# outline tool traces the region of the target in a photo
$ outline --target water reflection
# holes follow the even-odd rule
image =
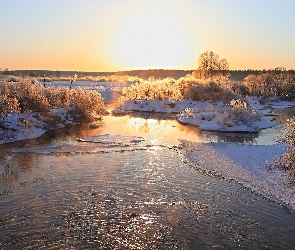
[[[14,188],[15,185],[19,185],[19,179],[23,179],[21,175],[25,173],[29,173],[37,164],[38,162],[38,158],[31,154],[9,154],[1,158],[0,163],[0,194],[4,192],[6,192],[2,190],[8,187],[13,188]]]
[[[285,213],[279,205],[247,192],[237,185],[200,175],[195,169],[183,164],[179,159],[177,154],[163,147],[161,150],[149,150],[118,153],[108,154],[99,154],[68,157],[43,155],[33,155],[39,158],[31,173],[21,178],[44,178],[44,182],[32,182],[30,187],[16,187],[13,192],[0,198],[0,240],[2,249],[37,249],[43,247],[51,249],[210,249],[215,247],[219,249],[254,248],[276,248],[287,249],[293,246],[295,216]]]
[[[160,147],[165,146],[172,147],[179,144],[179,139],[182,139],[197,142],[225,142],[264,145],[276,144],[276,136],[280,126],[273,128],[263,130],[259,133],[222,133],[202,131],[195,126],[180,124],[168,115],[164,114],[146,114],[142,119],[143,114],[135,112],[127,116],[121,116],[117,117],[109,115],[104,117],[99,126],[94,128],[85,123],[81,125],[49,132],[39,138],[10,144],[0,145],[0,155],[1,167],[0,165],[1,182],[6,185],[9,185],[17,180],[19,173],[23,173],[30,170],[36,163],[32,154],[21,155],[11,155],[10,151],[18,147],[23,149],[44,146],[42,150],[40,148],[39,153],[53,153],[57,156],[71,156],[78,154],[111,152],[115,149],[108,150],[110,145],[104,148],[100,145],[90,145],[77,140],[77,138],[87,138],[95,136],[111,135],[132,136],[136,136],[144,139],[148,147],[144,149]],[[284,111],[280,111],[280,116],[276,118],[278,122],[284,122],[295,114],[295,107]],[[129,150],[140,149],[137,146]],[[13,160],[7,161],[11,156]],[[120,147],[116,150],[123,151]],[[32,153],[37,153],[37,151],[32,151]]]
[[[20,173],[24,173],[31,170],[33,166],[35,166],[38,159],[33,157],[32,154],[21,154],[11,155],[11,150],[16,149],[31,149],[25,152],[40,153],[52,153],[57,156],[67,156],[103,153],[126,150],[130,150],[147,149],[151,147],[154,150],[163,146],[172,147],[179,144],[179,139],[182,139],[197,142],[227,142],[270,145],[276,143],[275,138],[278,128],[273,128],[264,130],[259,133],[219,133],[202,131],[195,126],[185,125],[179,124],[176,120],[171,120],[170,115],[158,114],[146,114],[145,118],[138,117],[139,114],[135,113],[130,116],[122,116],[118,117],[110,116],[106,116],[100,123],[100,127],[91,128],[88,123],[64,129],[48,132],[40,138],[2,145],[0,145],[0,159],[1,163],[0,170],[0,180],[5,187],[0,190],[0,193],[7,191],[7,186],[14,185],[18,185],[17,180]],[[122,149],[122,145],[117,148],[110,149],[109,142],[104,148],[102,145],[85,143],[76,140],[79,138],[87,138],[106,135],[136,136],[144,139],[145,144],[130,145],[131,147]],[[293,113],[290,110],[280,116],[281,122]],[[38,151],[35,147],[39,147]],[[158,119],[161,115],[161,120]]]

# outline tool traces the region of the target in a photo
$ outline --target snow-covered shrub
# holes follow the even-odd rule
[[[94,116],[101,115],[105,110],[105,108],[101,94],[94,90],[90,91],[85,91],[80,87],[78,87],[71,91],[70,96],[70,100],[69,109],[72,114],[88,118]]]
[[[193,116],[194,110],[195,109],[189,108],[185,108],[184,113],[185,114],[189,117],[193,117],[194,115]]]
[[[137,83],[132,85],[128,87],[123,88],[122,92],[122,96],[118,101],[147,100],[180,100],[184,99],[193,100],[227,100],[231,99],[235,97],[234,92],[230,88],[230,82],[227,77],[220,76],[220,78],[214,80],[210,79],[201,80],[192,75],[188,75],[177,80],[170,78],[166,78],[162,80],[158,80],[150,79],[149,81],[145,81],[139,84]]]
[[[4,125],[5,120],[6,120],[8,115],[12,113],[16,113],[20,112],[19,102],[18,102],[16,98],[8,97],[8,96],[4,94],[0,94],[0,127],[3,127]]]
[[[232,119],[232,122],[241,122],[246,125],[251,126],[256,121],[262,120],[261,119],[261,115],[251,104],[247,104],[247,103],[239,99],[236,100],[234,99],[227,104],[228,109],[227,110],[228,114],[229,113],[228,117]],[[229,120],[231,119],[226,119]]]
[[[248,87],[241,81],[232,81],[231,84],[231,88],[236,95],[240,96],[245,97],[250,94]]]
[[[229,83],[221,80],[219,81],[213,81],[212,79],[202,80],[198,79],[191,75],[187,76],[179,79],[176,83],[179,90],[183,96],[184,99],[199,101],[200,100],[225,100],[233,98],[235,96],[233,92],[230,88],[226,87],[224,87],[229,85]]]
[[[182,99],[182,96],[173,78],[166,78],[161,81],[145,81],[139,84],[137,83],[132,85],[128,87],[123,88],[122,92],[122,96],[119,100],[119,101],[142,100],[178,100]]]
[[[239,99],[235,100],[236,99],[232,99],[229,103],[228,105],[232,108],[233,108],[237,110],[244,110],[248,107],[247,106],[246,102],[243,101]]]
[[[275,157],[274,164],[275,166],[288,172],[291,176],[295,177],[295,117],[289,119],[283,128],[280,130],[278,138],[278,142],[280,143],[284,143],[286,146],[285,152],[276,158]]]
[[[242,83],[247,89],[249,94],[254,96],[271,97],[277,96],[283,99],[291,99],[295,98],[295,76],[286,71],[282,70],[271,70],[267,72],[259,75],[249,75],[243,79]]]
[[[235,123],[234,118],[228,111],[224,111],[222,114],[222,116],[220,118],[218,123],[224,126],[229,127],[233,127]]]
[[[70,103],[70,92],[71,90],[67,87],[60,87],[56,88],[52,87],[46,87],[48,88],[44,88],[44,96],[47,98],[51,108],[68,108]]]
[[[49,105],[48,101],[44,96],[42,92],[43,87],[39,85],[37,79],[28,77],[26,78],[21,78],[16,82],[9,82],[5,80],[0,86],[0,93],[4,94],[11,98],[16,98],[19,103],[20,111],[23,112],[31,111],[31,110],[43,112],[49,110]]]

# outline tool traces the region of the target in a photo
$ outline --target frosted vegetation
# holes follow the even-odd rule
[[[295,174],[295,119],[294,117],[290,119],[289,119],[282,130],[280,131],[279,138],[279,143],[281,143],[285,144],[286,148],[285,152],[277,157],[275,160],[273,165],[278,168],[284,170],[288,172],[292,178],[292,182],[294,182]]]
[[[108,82],[127,83],[136,83],[143,82],[143,79],[140,78],[136,76],[127,76],[129,75],[122,76],[112,75],[110,76],[77,76],[77,80],[81,81],[100,82]],[[52,76],[52,77],[37,77],[37,79],[41,82],[43,82],[45,78],[45,82],[60,81],[70,81],[72,80],[72,76],[59,76],[61,77],[56,76]],[[17,78],[12,76],[10,79]]]
[[[179,79],[167,78],[160,80],[156,80],[152,77],[145,81],[123,88],[122,93],[122,97],[118,100],[123,104],[118,111],[126,109],[130,110],[130,103],[134,101],[133,110],[146,111],[138,107],[144,105],[137,101],[166,101],[166,105],[170,101],[183,101],[188,100],[197,102],[210,100],[214,102],[212,105],[200,105],[195,103],[183,108],[178,116],[179,121],[185,123],[191,123],[199,126],[203,129],[210,130],[235,131],[243,131],[256,132],[260,129],[275,125],[270,123],[271,118],[266,118],[262,109],[261,103],[278,100],[292,100],[295,96],[295,77],[283,68],[279,68],[265,72],[259,75],[249,75],[242,81],[236,81],[230,80],[228,62],[224,59],[220,59],[218,55],[211,51],[206,51],[199,56],[198,62],[199,66],[193,73]],[[158,108],[144,108],[148,111],[156,111]]]
[[[49,129],[63,127],[77,122],[81,119],[99,118],[105,111],[103,100],[100,94],[96,91],[84,91],[80,86],[72,90],[67,87],[61,87],[57,88],[51,87],[46,88],[39,84],[37,79],[28,77],[22,78],[9,77],[0,83],[0,129],[7,130],[16,124],[11,124],[13,117],[19,113],[26,117],[18,118],[18,121],[25,125],[26,128],[34,125],[31,122],[38,120],[38,127]]]

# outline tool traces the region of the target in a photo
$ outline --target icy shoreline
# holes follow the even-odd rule
[[[240,111],[234,108],[230,108],[221,101],[214,102],[212,101],[193,101],[185,100],[181,101],[157,100],[148,100],[126,101],[119,107],[113,110],[112,113],[116,115],[119,114],[125,114],[136,111],[142,112],[161,113],[166,113],[175,114],[177,121],[183,124],[192,124],[197,126],[204,130],[211,131],[234,132],[257,132],[262,129],[273,127],[277,124],[273,121],[275,114],[270,110],[273,109],[282,110],[290,107],[295,106],[295,102],[270,102],[262,106],[258,100],[253,98],[247,100],[248,107],[238,115],[237,119],[233,118]]]
[[[281,145],[271,145],[267,146],[257,145],[240,145],[228,143],[198,143],[181,140],[179,152],[181,153],[184,162],[210,174],[224,178],[228,180],[233,180],[258,193],[261,193],[281,204],[295,211],[295,191],[294,184],[291,184],[287,174],[282,171],[268,167],[266,163],[271,163],[273,159],[284,151],[284,147]]]

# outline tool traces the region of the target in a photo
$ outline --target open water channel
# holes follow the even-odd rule
[[[267,145],[274,143],[277,128],[264,130],[258,134],[212,133],[201,131],[195,127],[181,125],[172,119],[140,114],[140,117],[132,116],[115,117],[110,115],[105,117],[100,127],[90,128],[88,124],[47,133],[38,139],[0,145],[0,249],[213,249],[295,249],[294,241],[295,233],[295,216],[293,212],[250,189],[234,183],[205,175],[182,161],[178,151],[179,139],[193,141],[239,143]],[[121,88],[120,84],[79,82],[73,84],[73,88],[81,84],[87,89],[98,89],[106,100],[116,98]],[[70,82],[52,82],[52,86],[68,86]]]
[[[272,131],[266,130],[260,134],[245,136],[241,134],[228,134],[220,135],[202,132],[196,128],[182,125],[171,119],[144,118],[125,116],[121,117],[105,116],[101,127],[90,129],[88,124],[48,133],[38,139],[8,144],[0,145],[0,249],[213,249],[295,249],[294,241],[295,233],[295,217],[294,213],[269,199],[237,184],[203,175],[194,168],[182,162],[177,150],[179,139],[195,141],[233,141],[246,143],[263,144],[272,143]]]

